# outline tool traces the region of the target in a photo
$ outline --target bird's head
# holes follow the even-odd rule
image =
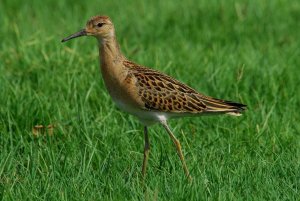
[[[105,16],[95,16],[88,20],[88,21],[85,28],[63,39],[62,42],[68,41],[68,40],[79,37],[84,36],[93,36],[97,38],[98,39],[103,40],[108,39],[114,37],[114,27],[112,22],[109,17]]]

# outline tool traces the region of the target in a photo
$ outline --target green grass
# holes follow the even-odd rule
[[[6,200],[237,200],[299,200],[300,194],[300,92],[300,36],[300,1],[294,0],[212,1],[208,0],[166,1],[93,1],[67,0],[63,1],[39,0],[24,1],[18,0],[1,0],[0,9],[0,200]],[[114,21],[118,38],[124,53],[129,59],[164,72],[188,84],[207,95],[225,99],[239,101],[248,105],[248,111],[240,118],[228,116],[211,116],[173,120],[170,124],[183,147],[187,163],[193,177],[193,183],[187,182],[172,143],[165,131],[159,126],[150,127],[151,150],[147,177],[144,186],[141,182],[141,169],[143,145],[142,126],[135,118],[118,110],[105,90],[100,73],[96,40],[91,38],[81,38],[62,45],[61,39],[83,27],[89,17],[98,14],[108,14]],[[36,125],[44,125],[55,124],[54,135],[34,137],[31,129]]]

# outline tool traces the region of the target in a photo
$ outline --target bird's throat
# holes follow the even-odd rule
[[[124,67],[122,63],[125,57],[122,54],[120,50],[119,45],[115,37],[109,37],[111,38],[102,39],[99,43],[100,47],[99,48],[100,62],[101,68],[101,72],[107,88],[111,91],[114,90],[109,88],[112,86],[117,86],[119,85],[119,81],[122,80],[122,76],[124,75]]]
[[[100,49],[99,47],[101,63],[102,63],[102,61],[109,64],[112,62],[116,61],[114,60],[119,60],[123,57],[119,47],[119,45],[117,41],[115,36],[112,36],[112,37],[100,39],[99,43]]]

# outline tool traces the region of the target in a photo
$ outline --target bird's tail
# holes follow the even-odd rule
[[[223,113],[236,116],[241,116],[243,111],[247,109],[246,108],[247,106],[241,103],[237,103],[235,102],[218,99],[209,97],[205,97],[202,101],[205,103],[206,107],[206,112],[209,113]]]

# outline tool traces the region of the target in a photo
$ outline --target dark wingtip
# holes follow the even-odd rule
[[[224,103],[225,103],[236,108],[237,110],[242,111],[246,110],[247,109],[247,105],[240,103],[229,101],[224,101]]]

